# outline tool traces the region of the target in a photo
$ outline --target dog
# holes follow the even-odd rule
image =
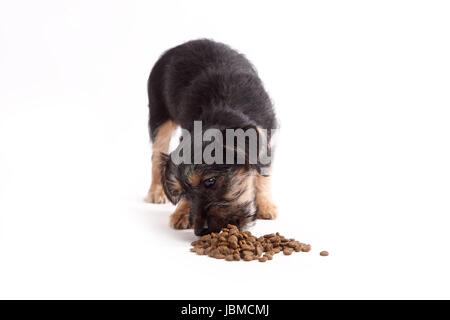
[[[246,57],[224,44],[205,39],[200,39],[187,42],[168,50],[161,56],[152,69],[148,81],[149,115],[149,131],[152,144],[152,181],[146,199],[149,203],[164,203],[168,200],[177,206],[170,218],[170,226],[176,229],[186,229],[193,228],[197,236],[219,231],[228,224],[236,225],[240,230],[256,219],[274,219],[277,215],[277,208],[272,199],[270,189],[270,163],[248,163],[248,148],[239,149],[245,156],[245,162],[240,164],[206,163],[174,163],[172,154],[168,155],[169,144],[173,133],[179,126],[187,133],[194,133],[194,121],[200,121],[205,129],[214,129],[224,132],[228,129],[245,129],[254,128],[259,132],[263,129],[277,129],[277,122],[273,105],[255,69]],[[263,140],[259,139],[259,149],[264,142],[270,150],[272,134],[267,134]],[[203,152],[206,146],[203,141],[201,148]],[[232,149],[239,153],[238,149],[233,144]]]

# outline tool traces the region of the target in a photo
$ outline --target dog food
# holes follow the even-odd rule
[[[329,254],[329,252],[325,251],[321,251],[320,254],[320,256],[328,256]]]
[[[227,261],[241,261],[239,260],[250,261],[257,260],[260,262],[265,262],[273,259],[273,255],[282,252],[286,255],[290,255],[294,252],[309,252],[312,247],[308,244],[304,244],[294,239],[288,239],[278,233],[274,233],[258,237],[253,236],[249,231],[239,231],[237,227],[233,225],[229,225],[222,229],[220,233],[212,233],[204,236],[190,244],[194,247],[190,250],[200,255],[207,255],[212,258],[223,259]]]

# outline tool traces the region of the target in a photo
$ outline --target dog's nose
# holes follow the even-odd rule
[[[208,233],[209,233],[208,224],[206,220],[205,220],[202,225],[196,228],[195,229],[194,231],[195,235],[200,236],[204,235]]]
[[[202,236],[209,233],[209,232],[208,228],[204,228],[200,229],[195,229],[194,232],[196,236]]]

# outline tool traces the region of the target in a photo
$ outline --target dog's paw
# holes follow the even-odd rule
[[[276,218],[278,214],[278,207],[271,201],[261,201],[256,205],[258,205],[257,212],[257,218],[260,219],[265,219],[272,220]]]
[[[161,185],[152,185],[150,188],[146,197],[144,200],[149,203],[153,203],[158,204],[166,203],[168,200],[165,194]]]
[[[178,230],[187,229],[193,228],[192,227],[189,221],[189,211],[175,211],[170,217],[170,227],[171,227]]]

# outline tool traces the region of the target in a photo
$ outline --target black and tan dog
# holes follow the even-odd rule
[[[270,176],[261,174],[261,164],[175,164],[167,154],[172,133],[179,126],[192,133],[194,121],[201,121],[205,129],[214,128],[222,130],[229,128],[258,128],[271,129],[276,128],[276,120],[272,104],[254,68],[246,58],[226,45],[208,40],[194,40],[166,51],[156,63],[151,72],[148,83],[149,105],[150,112],[149,121],[150,136],[153,143],[152,168],[152,181],[146,200],[152,203],[164,203],[167,199],[178,206],[170,218],[170,225],[176,229],[194,228],[196,236],[218,231],[229,223],[241,228],[247,223],[256,219],[274,219],[277,214],[277,209],[272,200],[270,192]],[[267,141],[270,145],[270,134]]]

